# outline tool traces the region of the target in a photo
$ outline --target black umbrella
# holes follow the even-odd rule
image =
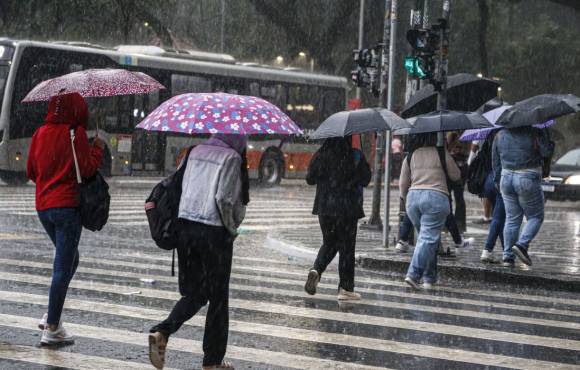
[[[383,108],[366,108],[357,110],[339,112],[332,115],[325,120],[313,134],[308,137],[311,139],[323,139],[333,137],[342,137],[350,135],[374,131],[380,131],[393,130],[407,127],[411,127],[409,123],[392,112]]]
[[[502,99],[498,97],[495,97],[485,103],[476,110],[476,112],[482,114],[487,113],[487,112],[498,108],[505,105],[510,105]]]
[[[404,128],[393,132],[396,134],[414,134],[449,131],[472,129],[492,127],[492,124],[480,114],[475,112],[441,111],[437,111],[408,119],[412,126],[411,128]]]
[[[498,81],[482,78],[469,74],[461,73],[449,77],[447,84],[447,109],[459,111],[474,111],[487,101],[497,96],[497,89],[500,84]],[[437,93],[434,89],[433,85],[428,85],[415,93],[404,106],[401,117],[407,118],[434,111],[437,109]]]
[[[510,108],[503,112],[496,122],[496,124],[509,128],[521,127],[526,126],[530,126],[548,121],[568,114],[575,113],[580,111],[580,98],[571,94],[545,94],[535,96],[519,102],[515,104]]]

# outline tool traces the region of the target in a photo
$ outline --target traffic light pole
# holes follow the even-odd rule
[[[441,86],[438,90],[437,101],[437,110],[442,110],[446,109],[447,103],[446,94],[447,84],[448,62],[449,36],[450,4],[452,0],[443,0],[443,8],[442,19],[444,19],[446,27],[442,28],[440,37],[438,73],[438,77],[441,82]]]
[[[389,47],[388,77],[387,94],[387,109],[393,112],[394,85],[396,83],[394,78],[395,74],[396,37],[398,14],[398,0],[392,0],[389,20],[390,24]],[[383,241],[383,246],[388,248],[389,242],[389,233],[390,229],[389,225],[390,213],[390,203],[391,157],[391,149],[392,133],[389,129],[386,133],[385,168],[384,183],[385,181],[384,192],[384,197],[385,201],[384,208]]]
[[[374,229],[381,229],[383,225],[380,214],[381,181],[382,175],[382,166],[381,161],[385,144],[386,132],[377,132],[376,141],[376,149],[374,161],[373,182],[372,212],[366,227]],[[393,0],[385,0],[385,10],[382,54],[381,59],[380,74],[381,78],[380,85],[379,105],[385,108],[387,101],[387,82],[389,71],[387,45],[390,45],[391,31],[391,9]],[[384,185],[389,187],[389,184]]]

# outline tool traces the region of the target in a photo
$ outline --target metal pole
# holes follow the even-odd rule
[[[423,28],[428,28],[429,26],[429,0],[424,0],[423,6],[422,21]],[[420,80],[419,85],[420,89],[426,86],[428,81],[424,80]]]
[[[364,18],[365,0],[360,0],[359,20],[358,41],[358,50],[361,50],[363,46],[364,30]],[[356,99],[360,99],[361,97],[361,88],[357,86],[356,91]]]
[[[385,132],[377,132],[375,157],[374,161],[373,186],[372,213],[367,224],[377,229],[382,229],[382,222],[380,212],[382,169],[381,160],[383,156],[383,151],[385,143]],[[385,10],[382,55],[381,57],[380,78],[380,101],[379,106],[386,107],[386,95],[388,72],[389,70],[387,49],[386,45],[390,45],[390,13],[392,0],[385,0]]]
[[[387,102],[387,109],[393,111],[394,87],[395,81],[394,77],[396,72],[395,65],[396,43],[396,36],[398,16],[398,0],[392,0],[390,16],[390,33],[388,73]],[[389,225],[390,211],[390,186],[391,164],[391,149],[392,133],[389,129],[387,133],[387,137],[385,155],[385,174],[384,178],[385,183],[384,190],[384,214],[383,237],[383,246],[388,248]]]
[[[221,0],[221,36],[220,45],[221,53],[224,53],[225,37],[224,33],[225,31],[225,0]]]
[[[438,68],[439,78],[442,83],[437,95],[437,109],[441,110],[445,109],[447,104],[446,97],[447,82],[448,62],[449,34],[450,2],[450,0],[443,0],[443,10],[442,17],[446,22],[447,27],[441,31],[440,44],[439,63]]]

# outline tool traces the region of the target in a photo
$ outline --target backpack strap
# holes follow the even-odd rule
[[[451,181],[449,177],[446,163],[445,150],[445,148],[441,146],[437,146],[436,148],[437,150],[441,165],[446,178],[446,181],[449,194],[451,194]]]
[[[75,167],[75,171],[78,184],[82,184],[82,180],[80,171],[77,157],[74,143],[75,137],[75,128],[71,125],[69,127],[71,143],[73,158]]]

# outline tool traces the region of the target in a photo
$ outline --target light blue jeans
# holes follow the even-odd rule
[[[424,282],[433,283],[437,282],[437,252],[439,243],[441,236],[441,231],[450,212],[450,202],[449,197],[445,194],[437,191],[429,190],[420,190],[416,189],[409,191],[407,198],[406,206],[407,214],[417,230],[418,237],[414,253],[407,274],[406,275],[418,283],[422,277]]]
[[[503,169],[501,175],[501,192],[504,200],[506,215],[506,221],[504,229],[504,260],[513,260],[514,256],[512,250],[513,245],[517,244],[527,250],[530,243],[538,233],[544,220],[544,195],[541,186],[541,174],[537,171],[533,170],[521,171],[514,171]],[[524,214],[527,220],[527,222],[520,235],[520,230],[523,220]]]

